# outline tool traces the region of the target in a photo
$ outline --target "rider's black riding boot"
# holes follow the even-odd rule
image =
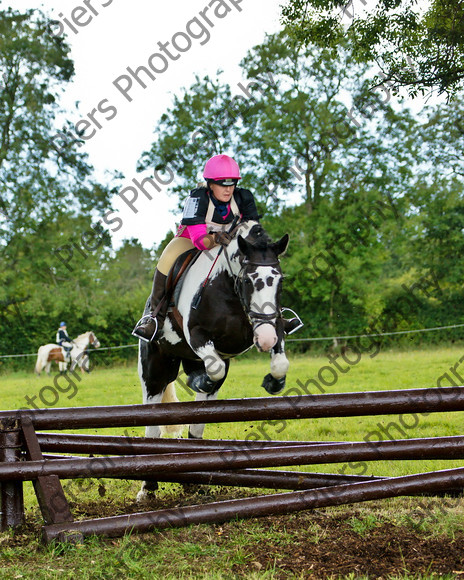
[[[152,290],[150,298],[150,313],[144,316],[137,324],[132,333],[135,336],[145,341],[149,342],[155,338],[159,330],[163,325],[165,319],[169,301],[165,300],[155,317],[153,315],[155,309],[165,294],[165,287],[167,276],[163,275],[157,268],[155,271]]]

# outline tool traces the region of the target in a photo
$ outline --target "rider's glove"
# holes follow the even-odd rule
[[[228,232],[224,231],[219,231],[221,232],[215,232],[214,235],[215,243],[224,246],[226,246],[231,242],[232,238],[230,234]]]

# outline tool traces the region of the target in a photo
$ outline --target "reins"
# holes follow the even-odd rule
[[[278,259],[273,262],[251,262],[246,259],[243,260],[240,270],[238,274],[234,274],[226,246],[221,246],[205,279],[200,287],[199,291],[192,304],[192,308],[196,310],[201,302],[204,290],[208,283],[212,272],[220,255],[224,251],[228,268],[231,276],[234,281],[234,292],[238,297],[245,313],[255,329],[264,324],[273,324],[275,327],[275,322],[278,317],[277,308],[275,313],[268,313],[253,311],[245,299],[244,285],[245,281],[244,275],[245,271],[248,266],[267,266],[280,267],[280,262]],[[240,216],[235,216],[230,228],[227,232],[232,238],[235,234],[241,225],[237,223]]]
[[[202,284],[198,293],[195,299],[192,304],[192,309],[197,309],[201,301],[204,290],[209,280],[212,271],[219,257],[224,249],[224,246],[221,245],[210,269],[205,279]],[[238,222],[241,216],[236,215],[233,220],[230,229],[226,231],[229,235],[233,235],[238,227]],[[227,251],[226,254],[227,257]]]

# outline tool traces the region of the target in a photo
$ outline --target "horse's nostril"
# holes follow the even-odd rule
[[[262,324],[256,329],[254,337],[254,342],[257,348],[261,351],[267,352],[275,345],[277,341],[277,337],[275,329],[273,325],[269,324]]]

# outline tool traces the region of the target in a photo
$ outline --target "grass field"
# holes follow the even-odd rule
[[[307,513],[275,521],[271,518],[226,524],[222,526],[196,526],[188,530],[169,530],[161,533],[113,540],[91,539],[80,545],[43,547],[38,538],[40,518],[31,484],[26,486],[28,529],[20,534],[0,533],[0,578],[73,578],[78,571],[80,578],[178,578],[182,577],[229,578],[240,576],[262,578],[294,578],[307,577],[305,569],[279,563],[278,555],[301,549],[301,532],[312,545],[319,545],[325,534],[320,514]],[[286,392],[293,394],[305,384],[314,395],[322,390],[328,393],[450,386],[450,379],[464,385],[458,378],[464,346],[402,352],[384,351],[371,358],[367,352],[356,358],[353,352],[346,361],[319,356],[289,356],[291,362]],[[206,438],[236,438],[255,437],[290,440],[349,441],[455,435],[462,434],[462,413],[432,414],[419,415],[309,419],[305,420],[208,425],[205,432]],[[0,408],[7,409],[37,406],[64,407],[132,404],[141,403],[141,391],[135,366],[98,370],[70,385],[55,375],[36,377],[32,373],[14,373],[0,377]],[[450,500],[400,498],[354,506],[324,510],[325,522],[339,521],[333,532],[343,538],[346,531],[361,539],[380,526],[389,525],[425,538],[447,538],[456,543],[464,518],[460,499]],[[135,509],[134,500],[139,484],[135,482],[104,480],[78,480],[63,483],[76,518],[97,514],[111,515]],[[269,396],[260,386],[263,376],[269,372],[269,360],[266,354],[232,362],[228,380],[220,392],[220,398],[240,398]],[[459,461],[390,461],[341,465],[294,467],[301,470],[393,476],[461,466]],[[264,493],[256,490],[228,490],[214,487],[201,496],[188,497],[178,484],[163,484],[154,505],[148,509]],[[393,577],[460,577],[464,568],[446,571],[447,576],[437,576],[433,566],[427,567],[424,562],[411,569],[405,560],[402,569],[392,568]],[[350,572],[343,568],[328,568],[324,571],[313,562],[312,577],[349,577]],[[258,541],[274,546],[265,560],[256,559]],[[192,396],[180,387],[178,395],[181,400],[191,400]],[[143,435],[141,428],[129,430],[129,434]],[[361,573],[362,566],[353,577],[376,577]],[[328,527],[325,531],[327,541],[332,538]]]

